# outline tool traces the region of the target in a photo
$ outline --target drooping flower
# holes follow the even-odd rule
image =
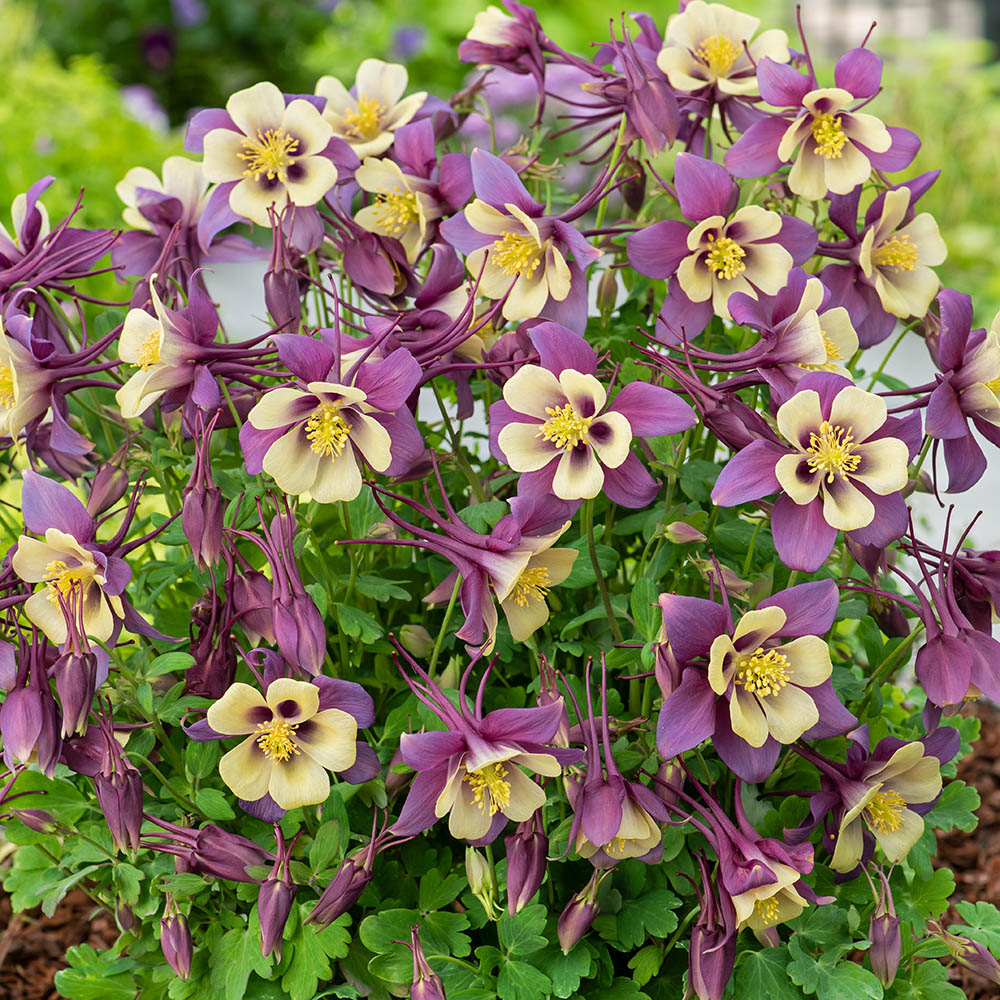
[[[333,134],[332,128],[309,101],[299,98],[288,101],[274,83],[262,82],[232,95],[226,103],[226,114],[204,136],[204,177],[224,186],[232,212],[267,228],[271,225],[270,208],[280,214],[288,204],[305,207],[316,205],[337,182],[337,168],[324,152]]]
[[[241,744],[224,755],[219,764],[220,777],[239,798],[252,802],[269,795],[279,808],[287,810],[324,802],[329,794],[328,770],[336,772],[347,770],[356,760],[357,723],[353,716],[337,708],[320,709],[320,688],[313,683],[278,677],[269,684],[264,695],[250,685],[237,682],[208,709],[207,721],[212,730],[224,736],[247,736]]]
[[[781,64],[789,60],[788,35],[781,29],[770,29],[753,38],[760,25],[759,19],[717,3],[690,0],[679,13],[669,18],[662,48],[656,62],[677,91],[694,94],[711,87],[716,102],[730,96],[756,95],[758,89],[757,64],[765,57]]]
[[[540,496],[550,493],[568,502],[595,497],[603,490],[613,501],[627,507],[644,507],[659,489],[630,447],[634,437],[651,437],[681,432],[697,422],[693,410],[669,390],[638,381],[630,383],[608,404],[606,390],[597,377],[597,357],[585,341],[558,324],[545,322],[533,327],[528,335],[539,354],[539,365],[524,365],[503,385],[503,398],[490,409],[490,443],[495,456],[521,474],[518,494]]]
[[[861,544],[884,546],[906,530],[906,508],[900,492],[906,484],[908,459],[918,442],[907,443],[909,427],[888,415],[882,398],[852,385],[848,380],[835,374],[815,373],[800,381],[796,392],[777,409],[777,426],[788,445],[759,439],[736,454],[725,467],[712,492],[713,501],[727,507],[774,493],[780,493],[772,515],[772,529],[779,556],[787,566],[812,572],[826,560],[841,529]]]
[[[0,316],[0,436],[17,440],[27,424],[44,414],[50,405],[50,394],[45,390],[54,378],[35,357],[31,350],[14,337],[8,335],[5,329],[2,316]]]
[[[735,961],[737,940],[735,909],[731,899],[724,889],[720,888],[710,874],[708,862],[702,853],[694,853],[701,878],[701,889],[696,888],[701,909],[699,916],[692,930],[689,952],[689,982],[699,1000],[721,1000],[731,977]]]
[[[358,69],[354,85],[349,92],[336,77],[324,76],[317,82],[315,93],[326,101],[322,115],[332,134],[346,141],[360,159],[384,153],[393,143],[395,130],[408,123],[421,108],[427,97],[426,92],[418,92],[403,98],[408,82],[408,73],[405,66],[369,58],[363,61]]]

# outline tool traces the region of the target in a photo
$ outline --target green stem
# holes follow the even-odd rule
[[[130,752],[127,751],[130,757],[136,758],[144,763],[144,764],[161,783],[179,805],[187,811],[200,813],[200,811],[194,803],[186,796],[176,790],[170,782],[156,766],[147,757],[134,751]]]
[[[613,162],[622,143],[623,138],[627,123],[627,117],[623,115],[621,123],[610,158],[609,162]],[[595,227],[596,229],[600,229],[603,223],[607,207],[607,194],[600,202],[598,206]]]
[[[680,937],[701,911],[700,907],[695,907],[687,914],[674,933],[665,945],[663,954],[664,956],[670,952],[678,941]]]
[[[873,375],[868,388],[869,393],[873,391],[889,360],[907,333],[912,329],[912,324],[904,327],[886,354],[878,368]]]
[[[460,440],[448,415],[444,401],[437,386],[432,381],[431,386],[438,404],[451,445],[453,455],[463,472],[479,502],[486,502],[488,498],[479,479],[472,468],[462,447]]]
[[[220,378],[219,382],[238,431],[242,429],[243,423],[238,413],[229,390],[229,386],[224,378]]]
[[[918,477],[923,464],[930,449],[933,439],[928,436],[925,441],[917,460],[914,470],[914,477]]]
[[[742,569],[742,575],[744,579],[748,579],[759,533],[763,524],[763,518],[759,518],[755,526]]]
[[[461,576],[457,576],[453,590],[433,648],[431,658],[429,664],[428,673],[432,675],[436,667],[447,628],[454,609],[461,585]]]
[[[623,637],[615,615],[607,585],[598,558],[594,533],[594,500],[590,499],[585,502],[583,509],[584,529],[588,542],[588,549],[597,584],[612,633],[617,644],[623,643]]]
[[[855,713],[858,718],[862,718],[876,689],[884,677],[889,676],[906,658],[912,645],[924,628],[923,624],[919,622],[902,642],[879,666],[868,680],[866,693],[860,705]]]

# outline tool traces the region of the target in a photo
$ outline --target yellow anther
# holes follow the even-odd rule
[[[743,686],[747,693],[765,697],[776,694],[787,684],[790,678],[788,657],[774,649],[765,651],[759,647],[754,653],[741,659],[734,680],[735,684]]]
[[[144,371],[161,363],[160,348],[161,328],[157,326],[146,338],[138,348],[136,364]]]
[[[570,403],[558,407],[546,407],[545,411],[550,417],[541,426],[539,434],[545,441],[551,441],[558,449],[573,449],[585,439],[592,419],[581,417]]]
[[[243,176],[258,181],[265,175],[268,181],[276,179],[283,184],[287,178],[287,170],[293,161],[293,156],[299,147],[299,141],[286,133],[281,129],[269,129],[264,132],[257,130],[256,137],[248,136],[241,141],[242,151],[237,155],[248,164]]]
[[[69,568],[65,561],[56,559],[47,564],[43,579],[47,584],[48,598],[56,607],[60,606],[60,596],[71,606],[79,600],[79,594],[92,573],[90,567],[83,567]]]
[[[742,52],[742,47],[733,42],[729,36],[718,34],[706,38],[694,52],[695,57],[704,63],[711,74],[717,77],[725,77]]]
[[[501,762],[486,765],[478,770],[467,772],[465,780],[472,788],[474,793],[474,802],[485,815],[494,816],[498,810],[502,811],[508,807],[510,802],[510,785],[505,779],[508,772]]]
[[[875,267],[894,270],[896,272],[911,272],[917,270],[920,262],[918,248],[913,245],[908,234],[893,236],[871,251],[871,260]]]
[[[710,234],[707,238],[712,245],[706,259],[706,264],[716,277],[725,280],[730,280],[743,272],[746,268],[744,261],[747,252],[734,240],[728,237],[721,237],[716,239]]]
[[[547,569],[541,566],[528,567],[522,572],[514,586],[512,593],[512,598],[515,604],[520,607],[528,607],[531,601],[544,601],[552,582]]]
[[[624,858],[626,853],[628,841],[622,837],[616,837],[603,848],[605,852],[609,857],[620,858]]]
[[[834,344],[825,331],[820,330],[826,355],[826,362],[819,364],[802,364],[798,367],[813,371],[831,371],[837,369],[837,363],[844,360],[842,353],[836,344]]]
[[[13,368],[9,365],[0,364],[0,407],[13,407],[16,401],[15,382]]]
[[[489,249],[489,257],[494,264],[510,275],[521,275],[530,280],[541,263],[544,248],[530,235],[505,232]]]
[[[894,790],[878,792],[864,809],[865,819],[874,833],[895,833],[902,827],[902,813],[906,808],[906,803],[901,794]]]
[[[322,457],[328,456],[339,457],[347,443],[352,426],[340,414],[338,405],[330,403],[323,403],[315,409],[306,422],[306,437],[311,443],[311,450]]]
[[[396,237],[403,235],[410,226],[419,220],[419,212],[416,193],[397,187],[393,191],[378,193],[374,208],[374,214],[379,230],[387,236]]]
[[[833,483],[837,475],[846,480],[849,473],[855,472],[861,461],[861,456],[855,453],[857,446],[854,442],[851,426],[846,429],[832,425],[827,421],[823,421],[820,426],[818,435],[814,431],[810,435],[808,466],[813,473],[820,472],[824,474],[828,483]]]
[[[812,152],[827,159],[840,159],[843,155],[843,148],[848,140],[841,124],[841,118],[830,113],[818,114],[814,119],[811,131],[817,147]]]
[[[764,926],[773,926],[778,922],[780,915],[780,906],[776,896],[772,896],[765,899],[758,899],[755,904],[755,910],[756,914]]]
[[[369,141],[377,137],[382,132],[382,117],[386,109],[377,98],[363,96],[357,100],[357,109],[348,110],[343,116],[347,134],[354,138]]]
[[[267,760],[283,762],[289,760],[292,755],[299,755],[301,752],[291,737],[297,726],[282,720],[272,720],[271,722],[258,724],[256,741]]]

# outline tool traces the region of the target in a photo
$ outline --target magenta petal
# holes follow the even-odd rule
[[[941,635],[930,640],[916,653],[915,670],[917,678],[927,693],[929,700],[938,706],[960,704],[968,692],[974,659],[972,651],[955,636]]]
[[[339,777],[351,784],[358,785],[374,779],[381,770],[381,763],[374,749],[366,742],[358,741],[356,745],[356,756],[355,763],[343,771],[339,773]]]
[[[659,492],[659,482],[651,476],[639,458],[632,451],[622,464],[614,469],[604,469],[604,494],[617,505],[632,509],[642,508],[652,502]]]
[[[936,347],[939,365],[943,371],[958,368],[963,362],[973,320],[973,308],[971,296],[946,287],[937,296],[940,309],[941,323],[941,330]]]
[[[710,298],[703,302],[695,303],[691,301],[681,288],[677,278],[674,274],[670,279],[667,294],[657,318],[656,337],[666,344],[676,345],[686,340],[694,340],[706,327],[714,316],[712,302]]]
[[[474,251],[490,244],[496,240],[494,236],[482,233],[471,226],[467,221],[463,212],[441,223],[439,227],[440,235],[454,248],[466,255]]]
[[[94,538],[95,523],[79,499],[66,487],[28,469],[23,476],[24,482],[21,501],[24,522],[29,531],[43,536],[48,528],[54,528],[71,535],[83,544]]]
[[[815,85],[815,81],[799,72],[790,65],[776,62],[768,57],[764,57],[757,63],[757,76],[761,98],[773,107],[797,107],[801,105],[802,99]]]
[[[473,184],[478,197],[495,207],[501,208],[510,202],[532,217],[543,215],[544,207],[532,199],[516,173],[505,161],[482,149],[478,148],[473,150],[470,157]]]
[[[827,680],[822,684],[806,690],[816,705],[819,713],[819,722],[804,734],[806,739],[824,739],[843,734],[853,729],[857,724],[857,719],[844,707],[833,688],[831,680]]]
[[[769,735],[760,748],[753,747],[733,732],[731,727],[728,702],[720,701],[717,707],[716,724],[712,744],[722,761],[742,780],[749,783],[759,783],[772,775],[780,753],[781,745]]]
[[[839,605],[839,590],[834,580],[823,580],[805,583],[782,591],[760,602],[757,608],[780,607],[786,614],[786,623],[775,635],[783,637],[794,637],[806,635],[824,635],[832,627]]]
[[[883,548],[904,534],[908,526],[908,509],[905,501],[900,493],[883,496],[876,495],[859,483],[859,488],[875,507],[875,515],[873,521],[868,526],[851,531],[848,536],[859,545]]]
[[[197,112],[189,122],[186,134],[184,147],[186,151],[197,153],[203,153],[203,141],[206,134],[211,131],[221,128],[237,131],[235,124],[229,114],[224,109],[216,108],[210,108]]]
[[[880,89],[883,65],[881,59],[870,50],[863,48],[855,48],[844,54],[837,62],[835,69],[835,81],[837,87],[846,90],[856,98],[866,98],[874,96]]]
[[[679,433],[697,424],[697,416],[690,406],[669,390],[643,382],[631,382],[617,395],[609,409],[623,414],[628,420],[635,437],[651,437]]]
[[[803,220],[783,214],[781,229],[777,237],[765,242],[779,243],[790,253],[796,266],[802,265],[810,258],[816,249],[818,240],[817,233],[813,226]]]
[[[926,409],[925,428],[927,435],[940,439],[962,438],[969,433],[968,425],[957,395],[949,381],[943,381],[932,392]]]
[[[640,274],[656,279],[666,279],[675,272],[680,262],[691,253],[687,246],[687,238],[691,230],[689,226],[679,221],[668,220],[657,222],[628,236],[626,240],[627,254],[629,262]]]
[[[664,701],[657,723],[657,749],[661,756],[668,760],[688,750],[692,749],[711,736],[715,728],[715,714],[717,697],[709,684],[706,675],[696,668],[690,668],[684,672],[681,684]]]
[[[778,158],[777,151],[781,140],[790,123],[786,118],[769,116],[753,124],[726,153],[724,159],[725,167],[733,176],[743,178],[763,177],[775,172],[782,166],[782,161]]]
[[[569,369],[596,376],[597,370],[597,356],[581,335],[555,322],[544,321],[531,328],[529,336],[539,354],[540,364],[558,376],[564,370]]]
[[[363,363],[358,366],[354,384],[367,394],[366,402],[378,409],[388,412],[393,412],[402,408],[420,382],[422,372],[419,364],[407,350],[401,349],[392,352],[384,361],[376,363]]]
[[[962,493],[979,482],[986,470],[988,462],[985,455],[970,431],[961,438],[948,439],[943,442],[944,456],[949,478],[946,492],[950,494]]]
[[[422,772],[444,766],[450,757],[463,751],[466,747],[466,740],[460,734],[445,730],[416,733],[403,733],[400,738],[400,754],[404,762],[413,769]]]
[[[823,505],[819,497],[809,504],[800,506],[783,494],[776,501],[772,514],[772,529],[775,546],[779,557],[785,566],[802,571],[815,572],[825,562],[833,548],[838,532],[823,519]]]
[[[681,665],[694,657],[706,654],[715,638],[728,632],[729,620],[725,609],[715,602],[706,599],[674,594],[663,594],[659,597],[664,629],[675,657]]]
[[[443,766],[418,773],[411,783],[406,800],[398,818],[391,828],[392,832],[398,836],[412,836],[427,830],[436,823],[435,804],[445,785],[447,774],[447,768]]]
[[[229,196],[237,181],[220,184],[211,193],[197,225],[198,242],[203,252],[208,252],[213,239],[220,231],[237,222],[246,222],[230,208]]]
[[[570,276],[570,287],[565,299],[557,300],[550,295],[540,313],[541,317],[554,322],[583,337],[586,329],[588,318],[587,285],[584,273],[577,261],[571,260],[568,265]]]
[[[1000,700],[1000,644],[992,636],[970,629],[964,631],[964,638],[973,655],[973,663],[971,673],[971,681],[986,697],[995,702]]]
[[[498,709],[486,715],[478,727],[484,739],[498,741],[531,742],[545,744],[553,738],[563,717],[564,707],[560,702],[556,701],[540,707]]]
[[[883,153],[869,153],[869,159],[876,168],[884,172],[891,173],[905,169],[912,162],[920,148],[921,142],[915,133],[899,127],[889,126],[888,130],[892,143],[889,149]]]
[[[682,213],[688,220],[699,221],[714,216],[728,217],[736,207],[739,191],[727,169],[721,165],[691,153],[679,153],[676,158],[674,180]]]
[[[313,677],[313,682],[320,692],[318,711],[336,708],[353,716],[360,729],[369,728],[375,722],[375,712],[373,698],[360,684],[350,681],[322,676]]]
[[[579,814],[583,833],[591,843],[600,846],[608,843],[617,835],[621,825],[623,804],[625,797],[624,781],[619,777],[585,783]]]
[[[731,458],[720,474],[711,494],[712,502],[722,506],[732,506],[773,494],[782,492],[774,471],[778,460],[788,453],[786,449],[766,440],[760,439],[752,442]]]
[[[279,360],[292,372],[306,382],[323,381],[327,379],[333,366],[335,358],[333,350],[328,346],[317,340],[297,333],[291,334],[276,334],[272,339],[277,349]]]

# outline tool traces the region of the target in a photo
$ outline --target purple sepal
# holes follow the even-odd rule
[[[659,599],[664,629],[672,651],[678,662],[682,664],[697,656],[706,654],[715,638],[728,632],[730,623],[726,611],[721,604],[706,599],[668,593],[660,595]]]
[[[711,493],[712,501],[721,506],[733,506],[782,491],[775,473],[776,464],[788,451],[762,438],[752,442],[731,458],[720,474]]]
[[[775,172],[783,165],[777,153],[781,140],[790,123],[784,118],[769,116],[751,125],[726,153],[724,159],[725,167],[733,176],[743,178],[763,177]]]
[[[608,409],[622,413],[628,420],[634,435],[638,437],[652,437],[679,433],[697,424],[697,416],[691,407],[670,390],[643,382],[632,382],[625,386]]]
[[[530,216],[537,217],[543,215],[544,207],[532,199],[515,172],[508,164],[498,157],[482,149],[473,149],[470,159],[473,184],[477,195],[485,201],[497,208],[501,208],[508,204],[513,204]]]
[[[791,65],[777,62],[765,56],[757,64],[757,77],[760,94],[764,101],[773,107],[800,107],[803,97],[814,87],[814,81],[796,70]]]
[[[268,823],[279,822],[287,812],[276,804],[269,794],[265,793],[262,798],[252,801],[238,799],[238,804],[243,811],[253,817]]]
[[[679,153],[676,158],[674,179],[681,211],[685,218],[695,221],[701,221],[713,216],[727,217],[735,210],[739,196],[739,189],[726,169],[721,165],[691,153]]]
[[[835,65],[835,82],[837,87],[846,90],[855,98],[871,98],[880,90],[883,65],[881,59],[870,50],[863,48],[855,48],[842,55]]]
[[[652,477],[636,454],[630,451],[624,462],[615,469],[605,469],[603,489],[606,496],[614,503],[630,509],[636,509],[648,506],[656,497],[660,488],[659,482]]]
[[[432,769],[421,771],[414,776],[400,815],[390,829],[396,836],[412,836],[423,832],[435,824],[438,818],[435,813],[436,801],[444,787],[447,776],[447,766],[440,766]]]
[[[318,711],[336,708],[354,717],[359,729],[369,728],[375,722],[375,712],[373,699],[361,685],[355,682],[333,678],[321,675],[313,678],[312,682],[320,691]]]
[[[816,705],[819,715],[819,721],[803,735],[807,739],[825,739],[844,734],[857,726],[857,720],[844,706],[832,686],[832,682],[829,679],[822,684],[806,690]]]
[[[197,225],[198,242],[203,252],[208,252],[213,239],[220,231],[237,222],[246,222],[230,208],[229,195],[238,182],[226,182],[216,187],[211,193]]]
[[[838,532],[826,522],[823,516],[823,503],[818,498],[811,503],[800,506],[784,494],[777,498],[772,514],[772,529],[775,548],[783,564],[789,568],[807,572],[814,572],[825,562],[833,548]]]
[[[197,721],[189,725],[181,725],[185,733],[189,738],[198,742],[204,742],[229,738],[226,735],[216,732],[209,724],[206,718]]]
[[[706,676],[698,669],[690,668],[684,672],[681,683],[668,697],[661,708],[657,724],[657,748],[661,757],[668,760],[699,745],[703,741],[711,736],[715,728],[715,712],[717,696],[710,686]]]
[[[834,580],[822,580],[801,584],[782,591],[760,602],[757,608],[780,607],[786,614],[786,624],[774,634],[779,637],[797,637],[807,635],[824,635],[832,627],[839,605],[839,590]]]
[[[687,238],[692,229],[676,219],[656,222],[637,232],[629,234],[626,240],[627,254],[630,265],[643,275],[656,279],[664,279],[673,275],[681,261],[691,253],[687,245]]]
[[[80,500],[66,487],[27,469],[23,475],[24,482],[21,501],[24,522],[29,531],[43,536],[50,527],[72,535],[77,541],[85,544],[93,539],[95,532],[95,523]]]
[[[363,784],[377,777],[381,769],[381,763],[373,748],[365,742],[357,741],[357,756],[354,764],[350,767],[339,773],[339,777],[351,784],[358,785]]]
[[[186,133],[184,147],[186,151],[200,154],[203,153],[203,141],[206,134],[213,130],[222,128],[238,132],[239,130],[226,110],[218,108],[211,108],[199,111],[190,120]]]

